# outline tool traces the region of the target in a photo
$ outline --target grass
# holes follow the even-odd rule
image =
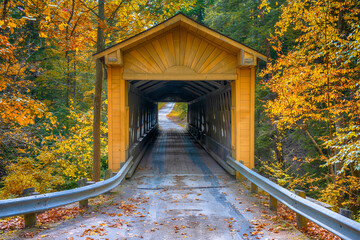
[[[165,105],[166,103],[166,102],[159,102],[158,105],[158,110],[162,109]]]
[[[170,118],[170,119],[174,119],[174,118],[178,120],[178,124],[184,127],[185,127],[186,123],[187,113],[187,103],[183,102],[177,102],[174,107],[172,111],[166,116]]]

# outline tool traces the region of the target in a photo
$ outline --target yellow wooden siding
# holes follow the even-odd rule
[[[176,66],[186,66],[193,70],[194,72],[199,74],[216,73],[229,73],[236,74],[236,70],[237,56],[224,51],[218,46],[202,38],[187,30],[177,27],[167,32],[160,35],[156,38],[142,44],[142,46],[124,52],[124,73],[144,73],[153,74],[164,73],[168,68]]]
[[[108,100],[109,98],[108,107],[108,121],[109,139],[108,143],[109,147],[109,168],[115,171],[120,169],[120,164],[126,160],[128,156],[128,127],[129,121],[127,105],[128,107],[128,82],[122,78],[123,74],[123,68],[118,66],[113,66],[108,69]]]
[[[238,161],[243,161],[246,166],[250,168],[254,168],[254,111],[251,109],[254,109],[254,93],[254,77],[252,68],[238,68],[237,71],[238,79],[232,82],[232,129],[232,145],[233,157]]]

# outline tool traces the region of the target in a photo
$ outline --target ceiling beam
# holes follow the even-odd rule
[[[137,88],[139,88],[139,87],[148,83],[152,81],[145,81],[139,80],[139,81],[133,84],[132,85]]]
[[[191,92],[196,95],[201,96],[203,95],[201,94],[200,94],[197,92],[193,90],[188,87],[183,87],[183,89],[184,89]]]
[[[201,91],[205,94],[206,94],[212,91],[210,91],[207,89],[194,83],[195,82],[187,82],[187,85],[192,87],[193,88],[197,89]]]
[[[167,82],[160,82],[156,84],[154,84],[150,87],[142,90],[140,90],[146,94],[148,94],[153,91],[162,87],[167,84],[165,83]]]

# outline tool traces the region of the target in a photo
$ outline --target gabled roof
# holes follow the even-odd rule
[[[266,56],[251,48],[222,34],[215,31],[197,22],[181,13],[180,13],[155,26],[136,35],[95,54],[92,56],[96,59],[101,58],[115,51],[119,50],[125,51],[153,38],[173,28],[180,26],[184,27],[193,32],[235,53],[241,50],[245,51],[249,53],[262,60],[267,61],[267,57]]]

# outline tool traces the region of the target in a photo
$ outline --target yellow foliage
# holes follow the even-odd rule
[[[280,131],[293,130],[299,130],[303,131],[316,148],[329,171],[328,185],[322,192],[322,200],[338,207],[343,204],[360,209],[360,199],[358,194],[360,181],[359,174],[360,169],[359,160],[359,128],[360,124],[359,115],[360,110],[359,69],[360,65],[359,58],[360,35],[359,26],[360,2],[355,0],[343,1],[330,1],[324,0],[314,1],[294,0],[282,7],[282,13],[279,20],[275,26],[275,34],[270,40],[278,54],[276,61],[268,64],[266,69],[262,72],[262,76],[268,75],[271,79],[264,79],[263,84],[276,96],[265,103],[267,115]],[[299,35],[291,49],[282,49],[282,42],[291,31],[295,31]],[[262,7],[266,8],[268,1],[263,0]]]
[[[92,166],[92,123],[93,113],[91,108],[87,113],[81,113],[71,110],[68,118],[77,123],[70,130],[72,134],[67,138],[58,138],[52,149],[55,161],[65,179],[73,182],[81,178],[91,178]],[[102,156],[106,156],[107,152],[107,129],[104,124],[101,128],[101,142]]]
[[[63,179],[58,173],[57,167],[53,163],[52,159],[53,155],[49,153],[44,152],[38,156],[38,159],[28,158],[18,158],[16,163],[10,164],[7,168],[8,174],[3,182],[4,186],[0,193],[0,197],[3,198],[16,197],[21,196],[22,190],[27,188],[34,187],[36,191],[43,193],[50,192],[55,188],[60,185],[64,183]]]

